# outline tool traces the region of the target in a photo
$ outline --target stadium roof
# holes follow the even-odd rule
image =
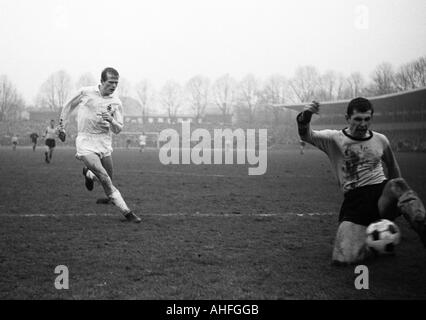
[[[426,91],[426,87],[421,87],[423,88],[418,88],[401,92],[394,93],[376,96],[370,97],[366,96],[370,101],[374,101],[380,99],[389,98],[399,96],[406,94],[421,92],[422,92]],[[276,107],[287,108],[298,111],[305,106],[305,105],[310,103],[310,101],[308,102],[293,104],[274,104],[271,106]],[[320,102],[321,104],[334,105],[345,103],[347,104],[352,99],[346,99],[342,100],[337,100]]]
[[[372,102],[376,112],[386,112],[399,109],[426,109],[426,87],[410,90],[402,92],[370,97],[367,98]],[[321,114],[341,113],[346,110],[348,104],[351,99],[347,99],[345,100],[331,101],[321,102]],[[297,111],[302,111],[305,105],[311,102],[306,103],[292,104],[275,104],[271,107],[285,108]]]

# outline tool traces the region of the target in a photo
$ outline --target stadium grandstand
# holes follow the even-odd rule
[[[114,136],[113,143],[113,147],[139,147],[138,141],[139,137],[142,133],[147,136],[146,147],[159,148],[158,137],[160,132],[165,129],[173,129],[180,133],[181,129],[181,123],[185,121],[191,122],[191,129],[202,128],[212,130],[215,128],[232,127],[232,113],[225,117],[221,114],[210,111],[198,119],[192,114],[179,114],[172,116],[162,113],[151,113],[144,115],[139,115],[133,104],[125,105],[125,103],[133,102],[129,99],[123,99],[125,113],[123,118],[124,122],[124,130],[118,135]],[[19,139],[19,145],[31,145],[30,133],[36,132],[41,138],[51,119],[58,121],[60,113],[60,111],[54,111],[35,109],[23,111],[19,120],[7,121],[0,122],[0,145],[11,145],[11,139],[12,135],[18,135]],[[61,142],[59,145],[65,145],[74,146],[77,133],[76,112],[73,112],[67,127],[67,139],[65,144]]]
[[[368,98],[372,103],[374,107],[374,113],[372,129],[387,135],[394,149],[398,151],[426,151],[426,88],[419,88],[413,90],[397,93],[378,96]],[[312,128],[317,130],[326,129],[341,129],[346,126],[345,114],[347,106],[350,100],[340,100],[342,101],[321,102],[320,114],[313,117],[312,124]],[[277,108],[287,108],[295,111],[293,116],[303,109],[305,104],[294,104],[290,105],[273,105]]]
[[[162,113],[151,113],[145,116],[135,115],[124,115],[124,123],[125,131],[115,138],[114,144],[117,146],[124,146],[127,140],[130,140],[130,146],[138,146],[138,138],[143,132],[147,137],[147,147],[157,148],[161,145],[158,140],[159,133],[165,129],[173,129],[180,134],[182,127],[182,122],[191,122],[191,130],[202,128],[212,131],[216,128],[232,128],[232,114],[226,115],[226,117],[220,114],[210,112],[197,119],[194,114],[179,114],[172,116]]]
[[[426,87],[398,93],[373,97],[369,97],[373,104],[375,109],[372,129],[386,134],[390,140],[393,147],[396,151],[419,151],[426,152]],[[198,128],[203,128],[208,130],[212,133],[214,129],[221,128],[235,129],[237,127],[245,128],[244,123],[234,114],[223,116],[218,110],[215,113],[212,107],[205,115],[198,119],[192,114],[178,114],[172,117],[167,114],[151,112],[141,116],[139,107],[135,101],[126,106],[129,100],[124,100],[124,129],[122,133],[114,137],[113,147],[127,147],[130,140],[130,147],[138,147],[138,138],[143,133],[147,136],[146,147],[159,148],[158,136],[161,131],[168,128],[173,129],[180,133],[183,121],[191,121],[191,130]],[[0,121],[0,145],[11,145],[11,135],[19,135],[19,145],[31,145],[30,134],[35,132],[42,136],[51,119],[58,120],[60,112],[56,111],[33,109],[23,110],[20,120],[6,121]],[[268,146],[274,145],[278,148],[293,144],[298,144],[299,140],[295,123],[295,117],[299,111],[303,109],[304,104],[294,104],[290,105],[272,105],[273,109],[280,110],[277,121],[265,120],[260,115],[255,123],[250,124],[247,128],[268,128]],[[319,115],[314,117],[312,123],[313,129],[341,129],[346,126],[345,116],[348,100],[321,102],[321,111]],[[74,146],[77,130],[74,112],[67,130],[67,140],[64,145]]]

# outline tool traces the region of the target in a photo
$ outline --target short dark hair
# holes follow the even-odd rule
[[[107,75],[108,73],[116,77],[119,77],[119,74],[117,70],[111,67],[108,67],[104,69],[101,74],[101,81],[103,82],[107,80]]]
[[[362,97],[359,97],[352,99],[349,103],[347,107],[347,115],[350,116],[355,112],[355,110],[359,112],[367,112],[371,110],[371,114],[375,113],[374,112],[374,109],[372,103],[367,99]]]

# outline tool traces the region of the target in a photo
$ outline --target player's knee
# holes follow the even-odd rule
[[[410,190],[411,190],[404,178],[396,178],[388,181],[386,185],[385,190],[393,196],[397,198],[398,198],[405,193]]]
[[[345,264],[351,264],[359,262],[365,259],[368,254],[368,250],[365,242],[366,238],[365,227],[360,225],[355,224],[347,221],[343,221],[339,226],[332,255],[332,259],[334,263]]]
[[[347,242],[343,242],[335,245],[332,256],[332,261],[337,264],[352,264],[357,263],[363,261],[367,256],[368,250],[364,242],[362,245],[355,245],[352,243]]]
[[[400,213],[410,218],[410,220],[418,220],[423,221],[425,218],[426,210],[422,201],[417,194],[417,193],[412,190],[408,190],[408,191],[404,193],[398,198],[398,202],[397,206]]]
[[[416,192],[409,187],[406,181],[402,178],[397,178],[391,180],[388,182],[378,203],[380,213],[383,218],[393,220],[402,214],[417,212],[420,216],[424,216],[425,209],[423,204],[421,200],[418,196]]]

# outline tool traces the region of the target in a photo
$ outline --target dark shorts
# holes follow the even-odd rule
[[[387,181],[378,184],[361,187],[355,189],[347,192],[344,196],[344,200],[341,207],[339,217],[339,222],[347,221],[366,226],[382,218],[380,217],[378,206],[378,201],[382,193]]]
[[[55,139],[46,139],[45,144],[47,146],[50,148],[54,148],[56,144],[55,141]]]

